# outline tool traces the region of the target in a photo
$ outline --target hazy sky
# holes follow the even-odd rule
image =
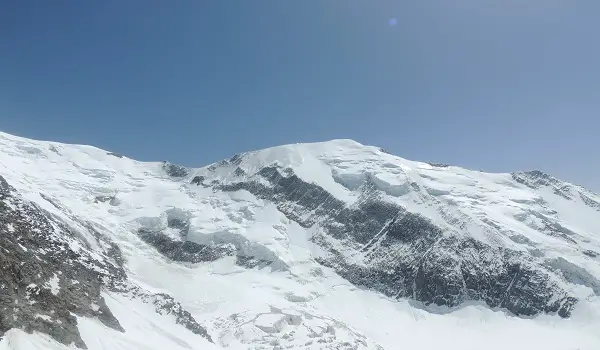
[[[191,166],[201,166],[236,153],[279,144],[345,138],[380,146],[407,159],[450,163],[484,171],[542,170],[600,192],[600,0],[389,0],[186,0],[168,1],[136,0],[68,1],[0,0],[0,130],[27,137],[93,145],[143,160],[167,160]]]

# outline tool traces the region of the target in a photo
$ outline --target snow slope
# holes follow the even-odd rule
[[[410,161],[349,140],[283,146],[241,154],[203,168],[187,169],[172,164],[140,162],[92,147],[31,140],[0,133],[0,175],[12,189],[5,200],[17,214],[28,202],[50,218],[53,233],[69,242],[68,248],[98,263],[81,264],[82,277],[99,270],[100,287],[92,284],[87,293],[98,293],[94,300],[82,302],[72,311],[79,337],[88,349],[441,349],[528,349],[585,350],[600,349],[600,197],[588,191],[538,172],[511,174],[489,174],[455,167]],[[0,349],[69,349],[78,346],[52,331],[60,319],[53,316],[60,306],[50,295],[62,298],[73,281],[65,279],[62,265],[50,264],[35,281],[49,291],[30,308],[45,313],[19,322],[0,317],[0,332],[5,331]],[[0,220],[0,235],[14,236],[24,224]],[[21,256],[36,260],[31,241],[17,239],[14,246],[23,245]],[[104,319],[96,303],[104,303],[118,322]],[[27,286],[15,286],[14,300],[23,303]],[[67,303],[80,296],[76,291],[64,297]],[[108,278],[122,270],[123,277]]]

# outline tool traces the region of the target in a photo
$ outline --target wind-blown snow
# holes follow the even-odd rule
[[[26,198],[75,227],[80,226],[55,205],[59,205],[76,217],[86,218],[122,249],[129,279],[151,292],[171,294],[199,323],[207,327],[215,345],[183,328],[169,315],[158,315],[152,306],[116,293],[105,293],[105,302],[126,331],[122,333],[106,327],[100,321],[78,316],[80,335],[90,349],[347,349],[455,349],[600,350],[600,303],[593,291],[600,276],[600,260],[581,254],[581,250],[600,251],[600,213],[577,196],[570,200],[557,195],[548,187],[533,189],[514,180],[511,174],[492,174],[411,161],[385,153],[381,149],[346,140],[283,146],[245,153],[228,162],[191,170],[187,176],[177,179],[166,174],[161,162],[147,163],[116,156],[98,148],[30,140],[0,133],[0,174]],[[473,302],[456,309],[426,308],[410,300],[392,300],[372,291],[359,289],[315,261],[324,252],[309,240],[314,232],[287,218],[275,205],[244,190],[229,192],[212,190],[211,181],[230,184],[252,177],[264,167],[276,164],[292,170],[303,181],[319,185],[336,198],[350,205],[360,200],[360,188],[368,182],[385,194],[386,200],[428,217],[440,227],[462,227],[464,233],[490,245],[522,251],[539,251],[555,261],[572,280],[574,292],[583,299],[569,320],[548,314],[526,320]],[[206,245],[229,244],[245,255],[273,263],[268,267],[241,267],[232,256],[197,264],[172,262],[140,239],[136,233],[140,228],[162,232],[173,240],[186,240]],[[0,350],[71,349],[42,334],[11,329],[0,342]],[[557,219],[578,236],[579,246],[543,233],[545,221],[538,213]],[[44,286],[54,294],[66,287],[54,277]],[[81,240],[99,252],[98,242],[81,228]],[[187,231],[183,238],[180,230],[169,226],[171,221],[185,222]],[[481,228],[492,224],[504,228],[501,234],[492,234]],[[189,184],[195,176],[203,177],[203,187]],[[457,223],[448,218],[462,218]]]

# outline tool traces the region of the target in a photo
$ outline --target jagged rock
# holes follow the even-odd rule
[[[514,180],[529,187],[533,189],[537,189],[543,186],[551,187],[554,191],[554,193],[564,198],[569,200],[573,199],[572,190],[570,186],[551,176],[538,170],[530,171],[529,172],[513,173],[512,176]]]
[[[246,175],[246,173],[242,168],[238,167],[236,167],[236,169],[234,171],[234,175],[238,176],[242,176]]]
[[[244,154],[237,154],[230,158],[228,163],[236,166],[240,164],[242,162]]]
[[[93,318],[114,329],[128,328],[126,334],[115,337],[125,342],[138,329],[129,329],[130,321],[141,315],[140,322],[166,330],[175,323],[182,325],[158,336],[183,346],[210,346],[183,328],[225,346],[230,341],[240,348],[291,348],[295,347],[377,349],[377,344],[349,327],[357,319],[345,310],[346,305],[360,309],[362,300],[395,322],[390,311],[407,310],[417,317],[427,316],[429,312],[455,314],[434,318],[442,323],[465,315],[454,310],[465,305],[465,314],[499,315],[481,307],[485,304],[522,317],[546,313],[569,317],[575,307],[593,307],[574,314],[572,325],[583,315],[593,315],[600,287],[594,217],[600,198],[589,191],[538,172],[508,174],[482,174],[464,169],[404,160],[348,140],[327,143],[291,145],[240,154],[207,167],[191,170],[175,165],[137,162],[127,159],[100,165],[95,153],[60,145],[65,156],[53,154],[41,143],[13,140],[0,133],[1,163],[15,165],[0,183],[0,333],[12,328],[46,333],[63,343],[85,347],[77,329],[77,317]],[[114,305],[136,308],[132,319],[117,320],[124,310],[108,308]],[[263,295],[277,305],[267,311]],[[203,319],[210,325],[211,335],[197,320]],[[387,323],[378,323],[386,333],[394,331]],[[393,304],[393,298],[407,298],[409,303]],[[238,298],[244,303],[227,303],[227,298]],[[121,205],[112,193],[127,201]],[[9,183],[23,190],[22,196]],[[519,327],[530,323],[519,319]],[[225,303],[227,312],[218,314]]]
[[[156,248],[162,254],[174,261],[194,263],[214,261],[222,257],[235,254],[227,247],[215,247],[198,244],[187,240],[177,241],[159,232],[151,232],[141,228],[138,232],[140,238],[145,242]]]
[[[589,193],[585,193],[581,192],[579,194],[582,201],[588,206],[595,209],[595,210],[600,211],[600,201],[595,200],[592,198],[591,197]]]
[[[119,158],[123,158],[123,156],[117,153],[113,152],[107,152],[107,155],[113,156]]]
[[[449,164],[441,163],[429,162],[431,163],[427,163],[430,165],[434,167],[445,168],[450,166]]]
[[[0,335],[12,328],[19,328],[29,332],[37,331],[46,333],[63,344],[74,344],[81,348],[86,348],[77,328],[77,322],[71,313],[81,316],[95,317],[108,327],[119,331],[123,331],[118,321],[106,306],[100,292],[103,287],[110,288],[112,284],[125,278],[125,273],[119,260],[114,260],[109,257],[121,256],[117,246],[111,245],[111,253],[107,252],[104,260],[95,259],[87,250],[74,251],[71,247],[78,239],[67,225],[34,204],[25,200],[0,176],[0,267]]]
[[[188,311],[167,294],[150,294],[127,282],[123,266],[124,260],[118,246],[94,230],[92,226],[73,217],[82,226],[87,228],[105,249],[101,259],[84,249],[72,250],[80,241],[81,236],[74,233],[74,229],[34,204],[25,200],[0,175],[0,337],[11,328],[18,328],[30,333],[35,331],[45,333],[64,345],[72,344],[83,349],[87,348],[80,335],[74,315],[97,318],[106,326],[121,332],[125,331],[107,306],[101,294],[103,289],[115,292],[135,295],[153,303],[158,313],[175,315],[177,323],[187,328],[192,332],[212,341],[205,328],[199,325]],[[169,227],[185,230],[186,222],[173,217],[169,221]],[[58,209],[68,211],[46,196],[42,196]],[[183,244],[183,251],[190,254],[188,247],[194,243]]]
[[[212,343],[213,341],[205,327],[201,326],[191,314],[178,302],[171,296],[165,293],[151,293],[144,290],[137,286],[130,283],[125,282],[118,284],[115,288],[116,290],[132,299],[139,299],[143,302],[153,304],[157,313],[161,315],[171,315],[175,316],[175,322],[185,327],[193,333],[203,337]]]
[[[202,184],[205,179],[205,177],[203,176],[196,176],[192,179],[191,184],[195,184],[198,185]]]
[[[189,174],[189,170],[186,168],[182,166],[170,163],[165,161],[164,163],[163,161],[163,168],[166,173],[170,176],[172,177],[179,178],[187,176]]]
[[[236,255],[236,265],[245,267],[246,268],[250,269],[258,267],[259,268],[264,268],[269,266],[273,263],[272,261],[260,259],[252,256],[247,256],[239,255],[240,254]]]
[[[557,312],[563,317],[569,316],[577,300],[549,277],[555,273],[544,266],[542,262],[505,248],[495,248],[453,232],[447,232],[435,225],[427,219],[396,205],[378,199],[378,189],[371,184],[365,184],[363,197],[356,208],[350,208],[317,185],[305,182],[289,170],[285,171],[276,167],[264,167],[256,174],[272,186],[265,186],[262,182],[253,180],[219,185],[219,189],[226,191],[246,190],[261,198],[272,200],[281,212],[304,227],[311,227],[318,222],[323,223],[321,232],[313,236],[313,242],[329,251],[330,257],[317,259],[321,264],[333,268],[342,276],[354,284],[368,287],[393,297],[412,297],[426,304],[455,307],[468,300],[482,301],[493,307],[503,307],[518,315],[533,315],[544,312],[551,313]],[[369,252],[361,264],[353,263],[336,248],[340,242],[344,247]]]

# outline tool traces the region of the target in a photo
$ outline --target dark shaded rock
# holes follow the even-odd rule
[[[144,303],[153,305],[157,313],[161,315],[175,315],[176,323],[183,326],[195,334],[199,335],[211,342],[214,342],[205,327],[201,326],[188,311],[184,309],[182,305],[171,296],[164,293],[150,293],[135,285],[128,283],[122,283],[118,285],[117,290],[131,299],[136,299],[140,300]]]
[[[600,212],[600,202],[597,195],[579,186],[574,186],[568,183],[559,180],[545,173],[536,170],[536,171],[513,173],[512,176],[514,180],[533,189],[537,189],[543,186],[552,188],[554,193],[566,199],[572,200],[575,196],[579,196],[586,205]]]
[[[463,241],[450,237],[437,242],[427,252],[412,244],[401,254],[393,250],[390,255],[384,249],[376,251],[370,256],[367,266],[349,263],[337,252],[333,251],[334,259],[320,259],[321,263],[335,269],[341,276],[358,285],[377,290],[388,296],[411,298],[422,302],[426,305],[432,304],[451,307],[456,307],[468,300],[476,300],[483,301],[491,307],[502,307],[517,315],[534,315],[542,312],[551,313],[559,312],[564,318],[569,316],[576,300],[551,281],[548,271],[529,263],[527,259],[515,252],[502,249],[494,249],[475,241]],[[460,247],[471,254],[469,260],[456,254]],[[415,255],[405,253],[417,251]]]
[[[595,258],[599,256],[600,255],[596,252],[592,250],[587,250],[583,251],[583,253],[584,254],[590,257]]]
[[[143,229],[138,230],[139,237],[145,242],[158,250],[162,254],[173,261],[193,263],[206,262],[214,261],[222,257],[230,255],[234,255],[235,252],[225,247],[211,246],[201,245],[190,241],[182,240],[175,240],[159,232],[154,232]]]
[[[189,231],[190,224],[188,220],[184,220],[179,218],[175,218],[169,217],[167,221],[167,227],[172,228],[178,229],[180,232],[181,237],[186,237]]]
[[[549,175],[538,170],[526,172],[511,173],[512,177],[515,181],[533,189],[538,189],[541,187],[549,187],[553,188],[554,193],[566,199],[572,200],[571,187],[567,184]]]
[[[203,176],[196,176],[192,179],[191,184],[195,184],[198,185],[202,184],[205,179],[205,177]]]
[[[217,168],[227,166],[230,164],[229,160],[225,159],[210,165],[208,168],[209,171],[215,171]]]
[[[6,180],[1,176],[0,177],[0,193],[8,193],[10,187]]]
[[[432,162],[428,163],[428,164],[434,167],[438,167],[443,168],[450,167],[450,165],[449,164],[441,163],[435,163]]]
[[[228,163],[232,165],[238,166],[237,165],[241,164],[241,163],[243,159],[243,154],[237,154],[235,155],[229,159]]]
[[[179,178],[187,176],[189,174],[189,170],[186,168],[182,166],[170,163],[165,161],[164,163],[163,161],[163,169],[168,175],[172,177]]]
[[[239,253],[236,257],[236,265],[244,267],[250,269],[256,268],[257,267],[261,269],[269,266],[274,262],[270,261],[256,258],[257,257],[239,255]]]
[[[234,175],[238,176],[242,176],[246,175],[246,173],[242,168],[238,167],[236,167],[236,169],[234,171]]]
[[[136,297],[153,304],[157,313],[174,315],[177,323],[182,325],[192,332],[212,341],[205,328],[198,324],[191,314],[169,295],[149,293],[130,283],[123,268],[124,259],[120,248],[96,230],[93,224],[78,219],[66,208],[44,194],[39,195],[89,233],[97,242],[99,246],[106,247],[100,259],[85,249],[71,250],[73,243],[82,243],[89,248],[89,237],[74,229],[52,214],[43,210],[34,203],[24,200],[0,175],[0,339],[8,329],[17,328],[30,333],[35,331],[45,333],[62,344],[73,344],[80,348],[87,348],[79,333],[75,315],[96,318],[106,326],[119,331],[124,331],[100,294],[103,289]],[[179,229],[184,236],[189,228],[189,219],[186,219],[185,212],[174,209],[168,212],[168,228]],[[200,252],[196,244],[189,243],[182,246],[183,256],[210,256],[210,249]],[[214,252],[220,251],[215,247]]]
[[[380,193],[368,180],[361,188],[362,195],[355,205],[349,207],[316,184],[308,183],[296,176],[291,169],[281,169],[273,166],[262,168],[256,176],[268,181],[268,186],[257,180],[217,185],[214,187],[226,191],[247,190],[256,196],[274,202],[281,212],[304,227],[320,226],[311,240],[329,252],[329,257],[318,257],[319,263],[332,268],[351,283],[373,289],[392,297],[413,298],[423,303],[454,307],[468,300],[482,301],[493,307],[502,307],[518,315],[534,315],[542,312],[559,314],[563,317],[568,317],[577,300],[556,284],[551,276],[555,273],[530,256],[505,248],[495,248],[456,232],[444,231],[422,216],[409,212],[402,207],[379,199]],[[562,235],[569,239],[570,231],[560,225],[547,221],[548,232]],[[365,257],[362,264],[355,263],[339,250],[340,245]]]
[[[107,152],[107,155],[113,156],[119,158],[123,158],[123,156],[117,153],[111,152]]]
[[[219,242],[208,245],[201,244],[187,240],[187,236],[190,228],[189,220],[182,219],[177,215],[172,215],[168,210],[167,215],[167,227],[179,231],[178,237],[173,237],[172,229],[167,236],[162,230],[153,230],[149,228],[142,228],[138,230],[138,235],[143,241],[152,246],[160,253],[170,260],[189,263],[197,263],[214,261],[226,256],[236,256],[236,265],[248,268],[253,268],[257,267],[262,268],[269,266],[275,269],[286,269],[286,264],[281,261],[274,255],[272,256],[273,260],[265,260],[264,256],[268,256],[268,250],[258,244],[254,244],[241,235],[233,235],[229,237],[221,237],[216,240]],[[251,255],[256,252],[262,252],[262,259]]]
[[[122,260],[115,260],[107,255],[100,260],[84,249],[72,250],[71,245],[77,242],[86,244],[81,234],[56,217],[40,208],[35,204],[21,198],[16,192],[4,179],[0,177],[0,336],[13,327],[29,332],[38,331],[48,334],[63,344],[74,344],[82,349],[87,347],[79,335],[76,318],[71,313],[81,316],[98,318],[105,325],[119,331],[123,331],[118,321],[107,308],[100,293],[102,288],[111,288],[116,283],[123,280],[126,276],[121,264]],[[97,239],[103,237],[91,226],[73,217]],[[110,254],[113,258],[121,256],[117,245],[112,245]],[[47,197],[43,197],[56,207],[62,210],[60,206]]]
[[[582,200],[587,206],[592,208],[598,211],[600,211],[600,202],[592,198],[590,195],[580,192],[579,195]]]
[[[182,325],[192,332],[205,338],[211,342],[213,341],[206,329],[199,324],[187,310],[186,310],[169,295],[162,293],[154,294],[154,303],[156,310],[159,314],[173,314],[176,318],[176,323]]]

